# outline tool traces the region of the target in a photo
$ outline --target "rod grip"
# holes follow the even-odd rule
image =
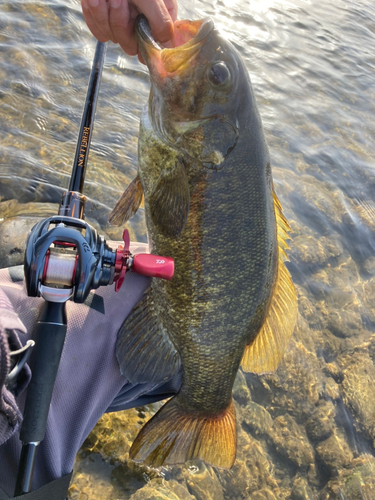
[[[38,321],[35,331],[35,347],[31,357],[30,367],[32,372],[32,378],[27,390],[24,417],[23,423],[21,428],[20,437],[23,443],[33,443],[42,441],[45,435],[48,413],[55,381],[65,340],[67,328],[66,322],[56,319],[56,323],[51,323],[48,317],[45,321]],[[65,306],[65,304],[51,304],[54,308]],[[47,307],[52,303],[46,302],[43,307]]]

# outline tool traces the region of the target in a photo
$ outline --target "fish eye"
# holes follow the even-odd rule
[[[208,71],[208,79],[211,84],[215,87],[222,87],[228,85],[231,80],[231,75],[229,70],[227,66],[224,62],[220,62],[212,64]]]

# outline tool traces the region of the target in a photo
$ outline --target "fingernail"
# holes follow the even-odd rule
[[[119,7],[121,4],[121,0],[110,0],[109,3],[110,3],[110,7],[115,9]]]
[[[92,7],[97,7],[99,4],[99,0],[89,0],[89,5]]]

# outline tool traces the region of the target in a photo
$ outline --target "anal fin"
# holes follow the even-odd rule
[[[249,372],[262,373],[276,370],[286,350],[290,338],[294,330],[297,317],[298,308],[297,301],[297,294],[289,272],[285,265],[285,261],[287,257],[285,250],[289,248],[285,240],[290,239],[287,233],[291,231],[289,224],[282,212],[282,207],[274,191],[273,193],[274,204],[277,227],[278,253],[278,271],[272,297],[267,316],[261,329],[254,341],[246,347],[241,362],[241,366],[244,371]]]
[[[116,354],[121,373],[132,383],[152,382],[157,383],[167,380],[173,377],[180,369],[180,357],[165,331],[160,324],[154,311],[153,304],[149,288],[127,318],[119,330],[116,345]]]
[[[122,225],[135,215],[142,201],[143,195],[143,188],[138,174],[135,179],[130,183],[128,187],[117,202],[114,208],[111,213],[108,221],[111,225],[118,226]]]
[[[235,461],[237,444],[235,410],[232,401],[223,414],[217,416],[188,414],[179,406],[178,395],[167,402],[144,426],[136,438],[130,450],[130,458],[136,461],[140,461],[149,466],[156,467],[167,465],[180,464],[193,459],[201,459],[213,466],[230,469]]]

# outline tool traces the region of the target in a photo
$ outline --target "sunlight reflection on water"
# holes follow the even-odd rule
[[[375,428],[373,394],[375,379],[375,146],[375,76],[375,7],[368,1],[262,1],[196,0],[180,5],[180,18],[213,17],[219,30],[233,42],[244,59],[251,76],[271,154],[275,187],[294,232],[290,247],[290,268],[300,295],[300,321],[285,359],[275,375],[241,377],[235,390],[240,426],[238,463],[231,473],[213,473],[200,463],[165,471],[165,486],[176,479],[197,498],[210,498],[207,485],[227,498],[248,498],[260,491],[271,491],[261,498],[309,498],[336,499],[375,498],[374,455]],[[49,1],[42,5],[30,0],[23,2],[1,2],[0,42],[3,50],[0,65],[1,160],[0,169],[1,222],[24,214],[19,206],[32,210],[35,202],[57,204],[68,182],[95,44],[81,17],[79,0]],[[105,64],[85,190],[88,200],[88,218],[108,236],[120,239],[122,230],[108,227],[107,216],[125,187],[136,174],[138,120],[149,91],[147,70],[135,58],[128,57],[117,47],[109,43]],[[127,463],[127,450],[112,452],[99,443],[95,449],[106,463],[107,484],[103,489],[106,495],[116,468],[109,464],[121,462],[121,478],[112,481],[116,498],[128,498],[144,485],[143,472],[156,489],[160,476]],[[97,480],[92,488],[84,482],[91,467],[83,449],[79,466],[82,490],[91,493],[100,487]],[[129,224],[133,239],[146,240],[142,210]],[[139,418],[136,412],[127,412],[123,423],[136,432]],[[107,428],[115,425],[108,415],[96,432],[104,438]],[[207,496],[198,496],[201,487]]]

